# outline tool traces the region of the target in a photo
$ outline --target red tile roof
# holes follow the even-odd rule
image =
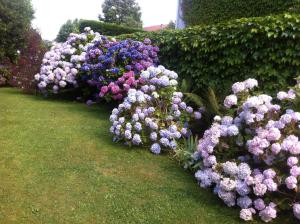
[[[146,27],[142,28],[146,31],[150,31],[148,32],[153,31],[157,31],[167,28],[168,25],[160,24],[162,25],[158,25]]]

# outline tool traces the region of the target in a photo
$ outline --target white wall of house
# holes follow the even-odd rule
[[[176,25],[176,29],[183,29],[185,28],[185,24],[183,18],[183,11],[181,6],[183,5],[181,4],[183,0],[176,0],[178,1],[177,14]]]

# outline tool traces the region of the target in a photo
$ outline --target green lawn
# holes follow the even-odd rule
[[[173,160],[168,156],[155,156],[146,150],[136,149],[130,149],[122,145],[113,143],[109,134],[109,109],[99,106],[87,107],[83,104],[63,101],[47,100],[38,97],[26,95],[17,90],[3,87],[0,91],[0,223],[85,223],[186,223],[209,224],[219,223],[226,224],[242,223],[238,217],[238,209],[228,208],[209,191],[198,187],[192,175],[184,170]]]

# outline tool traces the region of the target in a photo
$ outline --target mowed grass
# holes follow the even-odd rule
[[[46,100],[40,97],[25,95],[16,89],[2,88],[0,92],[0,223],[98,223],[185,223],[212,224],[216,223],[229,224],[241,223],[238,217],[238,209],[227,208],[211,191],[199,188],[191,174],[183,170],[173,159],[166,155],[156,156],[143,149],[130,149],[120,144],[113,143],[109,131],[109,110],[105,107],[98,106],[88,107],[80,103],[51,100]]]

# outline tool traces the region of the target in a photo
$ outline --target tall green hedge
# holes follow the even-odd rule
[[[90,27],[96,32],[98,32],[103,35],[114,36],[120,35],[123,34],[130,34],[136,32],[142,32],[142,30],[140,29],[132,28],[118,25],[114,24],[107,23],[91,20],[80,20],[79,27],[80,32],[84,32],[83,31],[85,27]]]
[[[206,88],[207,86],[211,86],[220,94],[227,94],[233,82],[243,80],[250,77],[258,79],[265,91],[272,92],[293,83],[293,79],[296,75],[300,75],[300,15],[295,15],[286,14],[282,15],[242,19],[221,23],[215,25],[199,26],[182,30],[154,32],[150,33],[137,33],[129,35],[123,35],[117,38],[122,39],[129,38],[143,40],[146,36],[153,40],[153,43],[160,47],[160,63],[176,71],[181,78],[192,79],[196,89]]]
[[[183,8],[184,19],[187,25],[191,25],[208,24],[234,19],[242,18],[247,17],[254,17],[263,16],[282,13],[285,12],[299,11],[300,0],[183,0],[182,6]]]

